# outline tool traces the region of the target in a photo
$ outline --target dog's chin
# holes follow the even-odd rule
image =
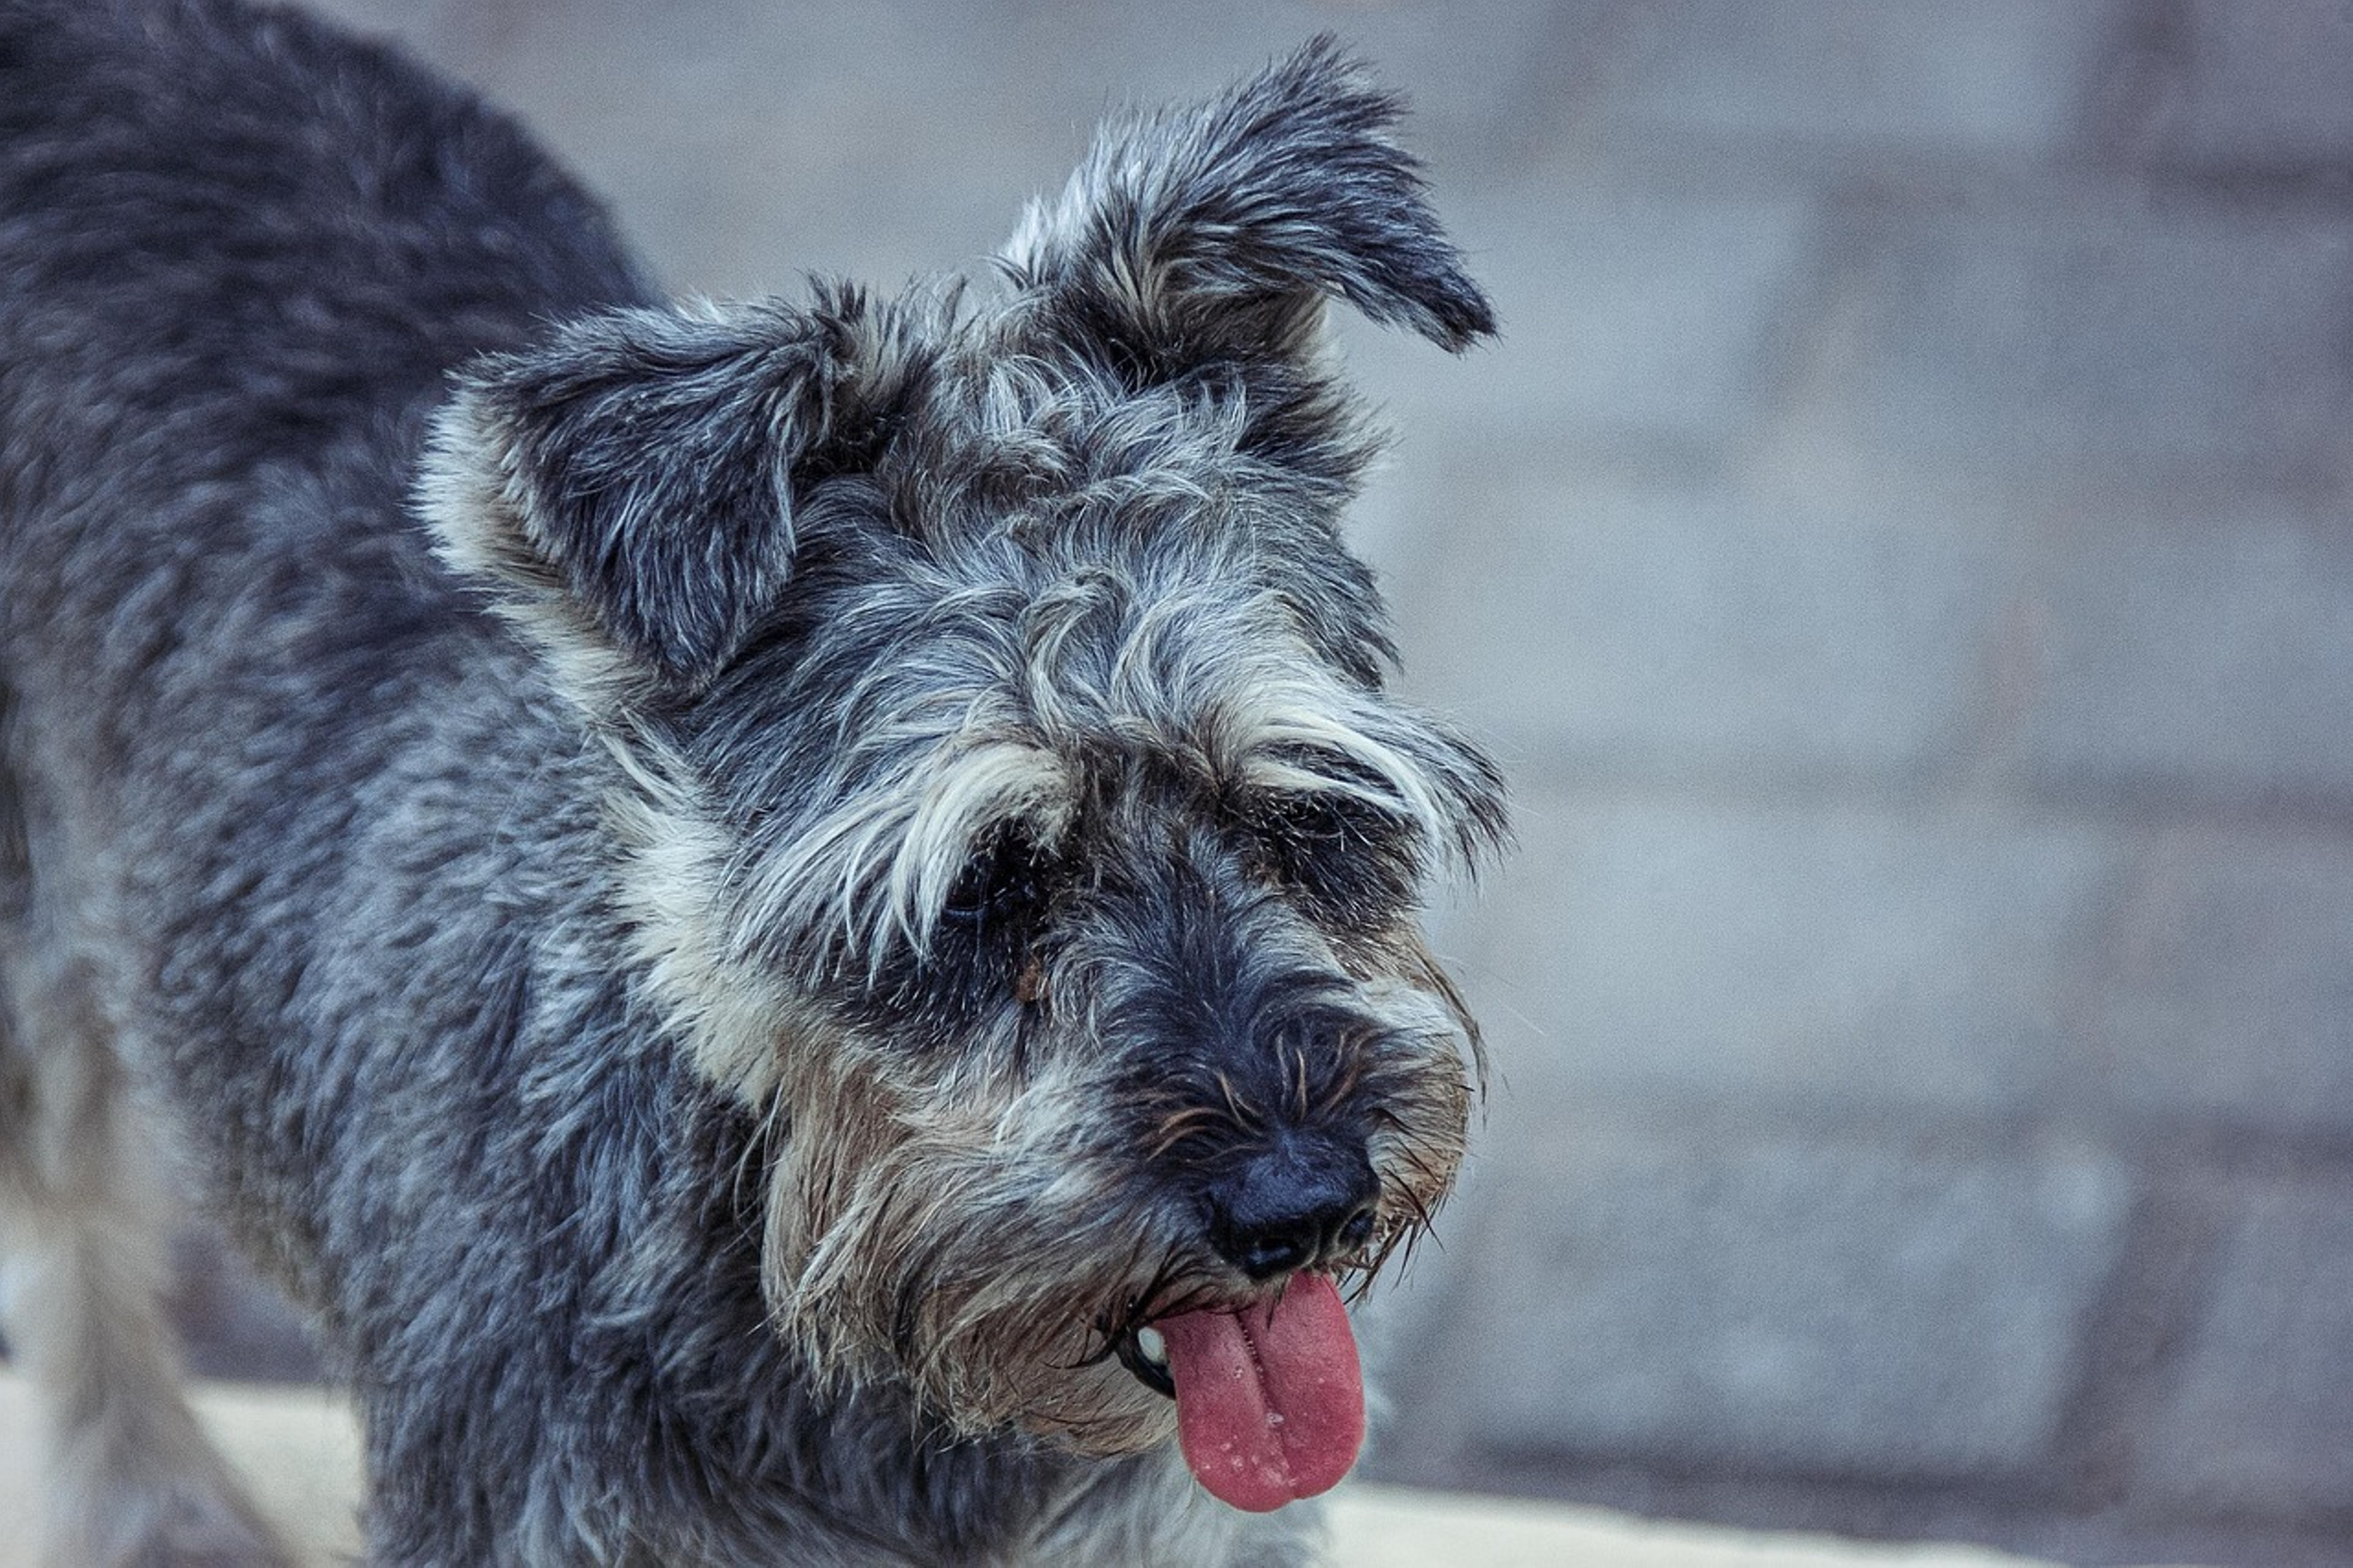
[[[1108,1359],[1101,1363],[1077,1368],[1065,1374],[1059,1386],[1015,1415],[1015,1426],[1057,1448],[1082,1458],[1107,1458],[1143,1452],[1171,1442],[1176,1435],[1176,1406],[1172,1399],[1143,1384],[1116,1361]]]

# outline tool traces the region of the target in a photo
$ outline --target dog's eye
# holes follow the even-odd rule
[[[1366,920],[1410,903],[1418,876],[1411,829],[1403,818],[1364,798],[1336,791],[1308,794],[1282,794],[1265,800],[1250,815],[1252,834],[1274,879],[1351,919]]]
[[[1033,839],[1025,832],[1009,828],[991,835],[970,858],[947,896],[942,910],[943,921],[953,926],[978,931],[1027,921],[1043,902],[1044,860]]]

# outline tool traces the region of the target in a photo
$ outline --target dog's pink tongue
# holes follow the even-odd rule
[[[1338,1482],[1355,1462],[1365,1431],[1363,1386],[1357,1352],[1345,1308],[1330,1279],[1303,1273],[1291,1279],[1279,1303],[1255,1305],[1239,1313],[1199,1311],[1159,1321],[1177,1397],[1180,1446],[1193,1474],[1207,1490],[1235,1508],[1259,1513],[1324,1491]]]

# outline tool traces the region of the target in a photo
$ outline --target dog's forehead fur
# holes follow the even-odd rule
[[[776,921],[808,925],[831,917],[871,934],[886,923],[920,937],[965,860],[995,827],[1018,820],[1042,844],[1058,842],[1084,814],[1133,828],[1141,811],[1273,795],[1331,792],[1362,799],[1399,817],[1439,857],[1476,848],[1495,787],[1490,766],[1446,729],[1393,702],[1358,672],[1379,654],[1368,578],[1335,540],[1326,515],[1265,521],[1267,498],[1183,489],[1145,478],[1092,499],[1051,489],[969,510],[947,524],[877,529],[860,510],[880,503],[866,484],[848,497],[816,497],[803,546],[807,563],[769,643],[756,646],[693,709],[688,752],[696,775],[728,782],[718,808],[744,834],[729,880],[760,884],[751,898]],[[1350,660],[1335,662],[1290,578],[1309,572],[1364,595],[1344,613],[1363,625]],[[1281,557],[1305,539],[1326,559],[1304,564]],[[819,644],[800,634],[810,619],[837,629]]]
[[[1276,365],[1215,363],[1175,379],[1139,385],[1095,342],[1039,333],[1028,300],[975,310],[961,289],[923,288],[881,306],[850,289],[819,289],[864,367],[854,472],[798,477],[793,576],[745,648],[680,719],[680,745],[692,776],[715,782],[712,808],[738,842],[719,881],[760,915],[739,932],[837,922],[871,940],[896,931],[922,940],[963,862],[993,829],[1017,820],[1043,843],[1061,838],[1087,803],[1134,805],[1137,779],[1184,779],[1191,787],[1158,800],[1333,790],[1369,800],[1402,818],[1439,858],[1474,853],[1493,831],[1493,768],[1447,729],[1386,699],[1380,682],[1392,656],[1372,574],[1341,542],[1338,516],[1375,445],[1356,412],[1305,345]]]

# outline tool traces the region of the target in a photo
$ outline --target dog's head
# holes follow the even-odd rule
[[[1479,751],[1384,691],[1391,653],[1374,583],[1337,530],[1373,443],[1325,362],[1321,318],[1333,297],[1457,350],[1493,330],[1489,308],[1425,205],[1414,164],[1386,138],[1397,108],[1323,41],[1215,101],[1110,129],[1059,199],[1036,207],[1006,253],[999,298],[934,287],[887,304],[822,286],[810,304],[600,316],[473,370],[440,422],[424,496],[445,560],[482,578],[623,763],[615,876],[653,988],[699,1068],[770,1121],[775,1156],[764,1267],[775,1313],[824,1370],[905,1378],[944,1418],[968,1430],[1010,1423],[1100,1452],[1165,1439],[1167,1339],[1179,1388],[1246,1331],[1264,1361],[1345,1350],[1328,1280],[1364,1275],[1425,1225],[1457,1169],[1477,1067],[1476,1030],[1417,932],[1427,879],[1478,858],[1503,832],[1499,777]],[[1300,1396],[1278,1366],[1261,1393],[1278,1405]],[[1288,1325],[1270,1329],[1266,1305],[1288,1289]]]

